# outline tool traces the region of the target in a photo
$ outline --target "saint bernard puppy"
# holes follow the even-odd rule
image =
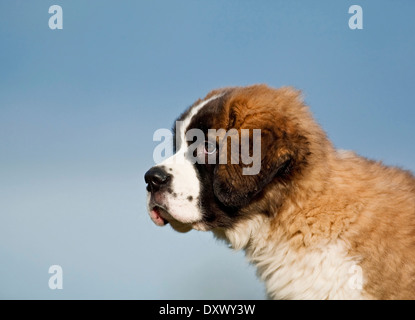
[[[249,261],[257,267],[258,275],[265,283],[268,297],[272,299],[415,299],[415,177],[409,172],[361,157],[352,152],[336,150],[321,127],[315,121],[297,91],[291,88],[272,89],[264,84],[245,87],[226,88],[212,91],[202,100],[198,100],[179,117],[180,125],[175,128],[175,152],[173,156],[152,168],[145,175],[148,193],[148,211],[153,222],[161,227],[169,222],[176,231],[185,232],[193,229],[213,232],[217,238],[225,240],[236,250],[243,249]],[[226,130],[260,129],[260,171],[253,175],[242,174],[246,164],[232,160],[229,151],[225,162],[215,164],[190,161],[188,155],[196,152],[188,147],[195,141],[189,141],[185,133],[192,129],[200,129],[208,136],[208,129]],[[207,141],[202,144],[203,155],[219,157],[220,149]],[[225,139],[229,145],[227,135],[215,137],[218,144]]]

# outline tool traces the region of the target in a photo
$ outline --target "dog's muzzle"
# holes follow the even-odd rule
[[[163,167],[153,167],[146,172],[144,178],[147,185],[147,189],[150,193],[150,201],[149,206],[150,216],[153,221],[156,225],[162,226],[168,223],[167,217],[168,215],[166,205],[164,199],[164,193],[170,185],[172,176],[165,171]]]

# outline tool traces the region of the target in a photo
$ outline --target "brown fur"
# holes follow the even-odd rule
[[[340,239],[350,245],[349,256],[358,257],[364,273],[364,290],[367,295],[380,299],[415,299],[415,179],[411,173],[397,168],[385,166],[381,163],[368,160],[351,152],[340,155],[334,148],[324,132],[315,122],[308,109],[303,103],[298,92],[290,88],[272,89],[262,84],[250,87],[226,89],[211,92],[206,98],[221,92],[227,92],[228,96],[219,116],[214,121],[213,128],[262,129],[262,159],[261,172],[254,176],[242,176],[240,165],[217,165],[214,181],[215,193],[227,205],[239,208],[240,216],[246,218],[255,213],[264,214],[271,217],[272,230],[268,236],[270,241],[277,241],[276,235],[283,232],[293,250],[301,251],[315,244],[327,243]]]

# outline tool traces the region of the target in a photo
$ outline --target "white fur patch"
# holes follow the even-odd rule
[[[358,264],[358,259],[347,256],[347,244],[340,240],[330,244],[305,248],[301,250],[293,250],[287,241],[281,238],[274,242],[269,236],[270,227],[268,218],[257,216],[251,220],[239,223],[231,230],[224,233],[234,249],[246,249],[246,256],[257,268],[259,277],[265,282],[268,296],[273,299],[367,299],[362,292],[363,274],[355,271],[362,271]]]
[[[183,120],[178,132],[176,133],[180,140],[180,148],[175,154],[162,162],[158,166],[165,166],[167,173],[172,174],[171,194],[165,194],[165,200],[169,213],[177,220],[184,223],[193,223],[202,220],[202,215],[199,204],[199,199],[201,187],[194,164],[186,158],[186,155],[188,146],[186,142],[186,130],[194,116],[209,102],[220,96],[216,95],[200,103],[192,108],[186,118]]]

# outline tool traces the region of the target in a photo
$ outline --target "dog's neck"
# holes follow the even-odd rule
[[[335,155],[327,157],[324,168],[317,168],[321,172],[310,172],[310,178],[303,180],[307,185],[296,185],[297,190],[304,187],[315,191],[307,194],[310,199],[299,199],[292,196],[286,197],[284,202],[273,215],[267,215],[263,213],[252,214],[252,208],[250,208],[251,215],[246,219],[239,222],[229,229],[213,230],[216,237],[225,240],[233,248],[237,250],[244,250],[249,261],[257,267],[259,276],[265,283],[270,298],[275,299],[337,299],[348,298],[363,299],[362,290],[349,284],[358,261],[347,256],[347,244],[336,236],[329,238],[315,237],[312,231],[307,228],[306,219],[306,212],[312,207],[313,201],[325,193],[326,181],[329,174],[332,161],[336,161]],[[330,276],[337,273],[339,281],[334,284]],[[309,188],[314,178],[314,188]],[[325,172],[325,177],[320,175]],[[262,209],[267,206],[263,204]],[[304,194],[300,192],[296,194]]]
[[[282,229],[274,229],[271,219],[263,215],[259,215],[254,218],[241,222],[232,229],[224,230],[215,230],[214,234],[219,238],[227,241],[232,248],[237,250],[244,249],[248,260],[257,267],[257,274],[265,284],[268,298],[275,299],[364,299],[361,288],[353,286],[353,274],[358,262],[348,257],[346,245],[341,241],[336,241],[320,245],[313,245],[307,248],[294,248],[286,237]],[[332,275],[336,275],[337,281],[333,282]]]

